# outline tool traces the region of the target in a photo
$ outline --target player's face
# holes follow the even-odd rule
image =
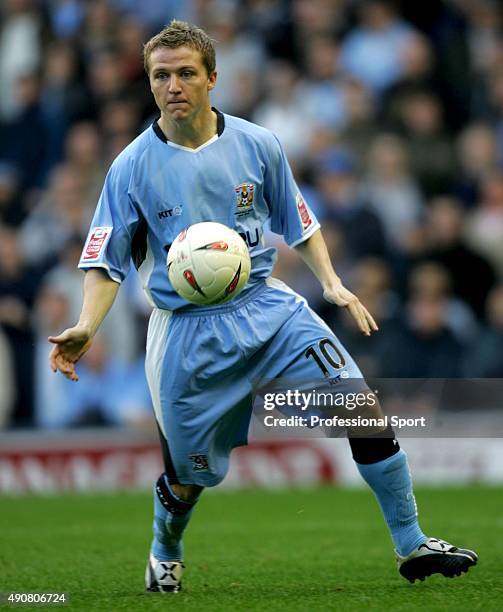
[[[163,115],[175,120],[189,119],[197,115],[199,111],[210,106],[209,93],[216,83],[216,72],[208,75],[199,51],[186,46],[182,46],[174,49],[161,47],[154,50],[149,59],[149,76],[151,89],[158,107]]]

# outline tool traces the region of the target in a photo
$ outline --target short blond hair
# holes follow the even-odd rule
[[[144,45],[143,50],[144,66],[148,75],[149,71],[149,60],[152,53],[155,49],[163,47],[170,48],[177,48],[184,45],[200,52],[201,54],[203,63],[207,70],[208,76],[214,72],[216,66],[214,42],[205,31],[198,27],[183,21],[173,20],[164,29],[154,36]]]

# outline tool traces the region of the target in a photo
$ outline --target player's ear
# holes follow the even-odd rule
[[[214,71],[209,75],[208,80],[208,91],[211,91],[215,86],[217,78],[217,73],[218,72]]]

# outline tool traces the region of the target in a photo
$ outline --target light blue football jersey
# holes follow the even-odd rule
[[[219,133],[195,150],[167,141],[156,122],[133,141],[116,159],[108,172],[79,264],[81,269],[104,268],[112,279],[120,283],[128,273],[131,260],[138,269],[150,305],[167,310],[177,310],[189,304],[174,291],[169,281],[166,267],[167,251],[180,231],[195,223],[206,221],[220,222],[236,230],[245,240],[250,250],[252,269],[244,294],[270,275],[276,259],[276,248],[265,248],[263,236],[266,223],[273,232],[283,236],[288,245],[295,246],[311,236],[319,227],[318,221],[302,197],[282,148],[275,136],[267,130],[244,120],[217,112]]]

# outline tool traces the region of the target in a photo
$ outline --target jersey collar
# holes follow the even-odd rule
[[[195,153],[214,142],[216,140],[221,136],[225,128],[225,119],[223,113],[212,106],[212,110],[217,114],[217,133],[211,139],[204,143],[198,148],[194,149],[187,147],[168,141],[164,133],[159,126],[157,122],[159,117],[156,118],[152,125],[155,134],[161,141],[175,148],[181,149],[190,152]]]

